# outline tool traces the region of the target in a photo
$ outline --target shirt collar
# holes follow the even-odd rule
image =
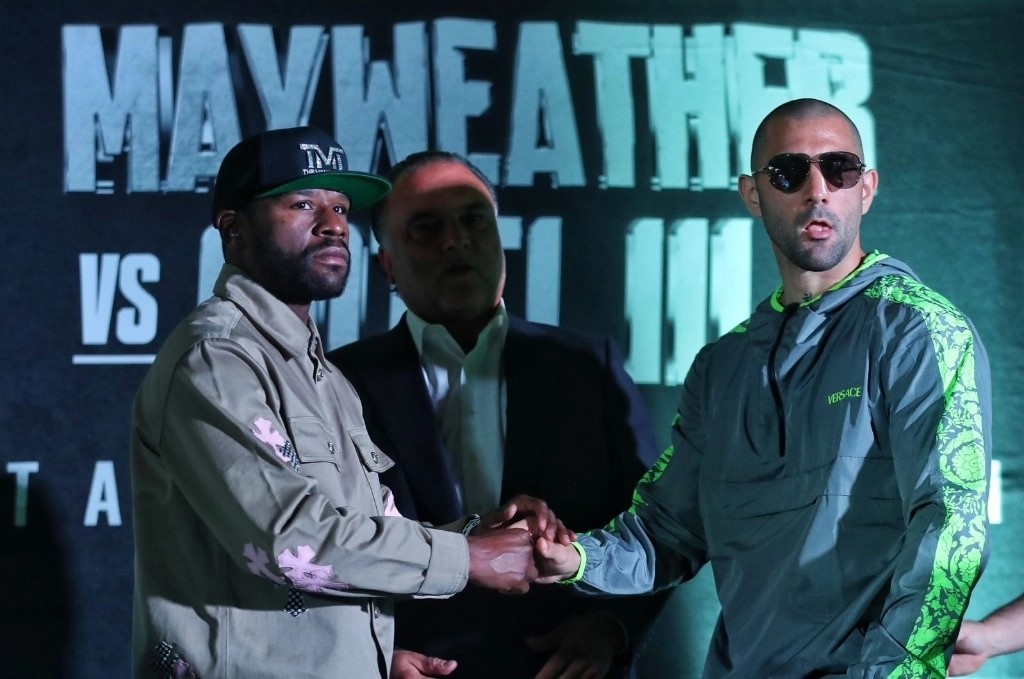
[[[454,339],[443,325],[429,323],[410,310],[406,310],[405,320],[419,355],[423,356],[424,337],[430,327],[430,334],[437,334],[449,338],[452,344],[457,345]],[[492,318],[481,332],[478,338],[478,346],[487,341],[498,341],[503,345],[509,324],[508,316],[503,299],[500,299],[498,306]]]

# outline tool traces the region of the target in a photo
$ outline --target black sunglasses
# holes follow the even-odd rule
[[[857,183],[867,167],[856,154],[849,152],[833,151],[821,153],[816,160],[803,153],[786,153],[772,157],[766,165],[751,174],[755,174],[767,172],[771,186],[784,193],[792,193],[798,190],[809,176],[811,163],[816,163],[827,182],[838,189],[852,188]]]

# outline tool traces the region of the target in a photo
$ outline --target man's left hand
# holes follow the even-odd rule
[[[517,495],[503,505],[483,516],[474,534],[493,529],[517,527],[528,531],[532,539],[542,536],[553,542],[567,544],[576,539],[576,535],[563,524],[543,500],[524,495]]]
[[[536,651],[554,651],[535,679],[599,679],[607,674],[615,658],[626,646],[625,634],[618,620],[605,611],[581,614],[568,620],[544,635],[527,639],[527,646]]]
[[[395,649],[392,659],[392,665],[390,673],[390,679],[421,679],[446,676],[450,675],[457,667],[456,661],[434,657],[426,656],[417,652],[401,649]]]

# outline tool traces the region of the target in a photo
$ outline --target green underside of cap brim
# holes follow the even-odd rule
[[[386,196],[392,188],[387,180],[372,174],[349,171],[347,172],[323,172],[309,175],[289,182],[259,194],[256,198],[269,197],[306,189],[324,189],[344,193],[349,199],[351,204],[350,209],[355,210],[368,206]]]

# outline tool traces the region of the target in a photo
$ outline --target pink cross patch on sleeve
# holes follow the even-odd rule
[[[286,463],[291,463],[291,457],[281,453],[287,451],[290,447],[280,433],[273,429],[270,421],[264,418],[257,418],[254,423],[253,433],[257,439],[271,446],[279,459]]]
[[[382,486],[382,493],[384,505],[384,516],[401,517],[403,516],[397,508],[392,491],[386,486]]]
[[[254,421],[255,428],[253,432],[257,439],[270,445],[276,448],[284,445],[285,439],[276,431],[271,427],[272,423],[268,420],[264,418],[259,418]]]
[[[348,589],[350,585],[334,580],[335,573],[332,566],[315,564],[313,560],[317,555],[309,545],[299,545],[294,554],[289,550],[283,551],[277,558],[279,566],[294,588],[308,592],[317,593],[333,590],[338,591]]]

